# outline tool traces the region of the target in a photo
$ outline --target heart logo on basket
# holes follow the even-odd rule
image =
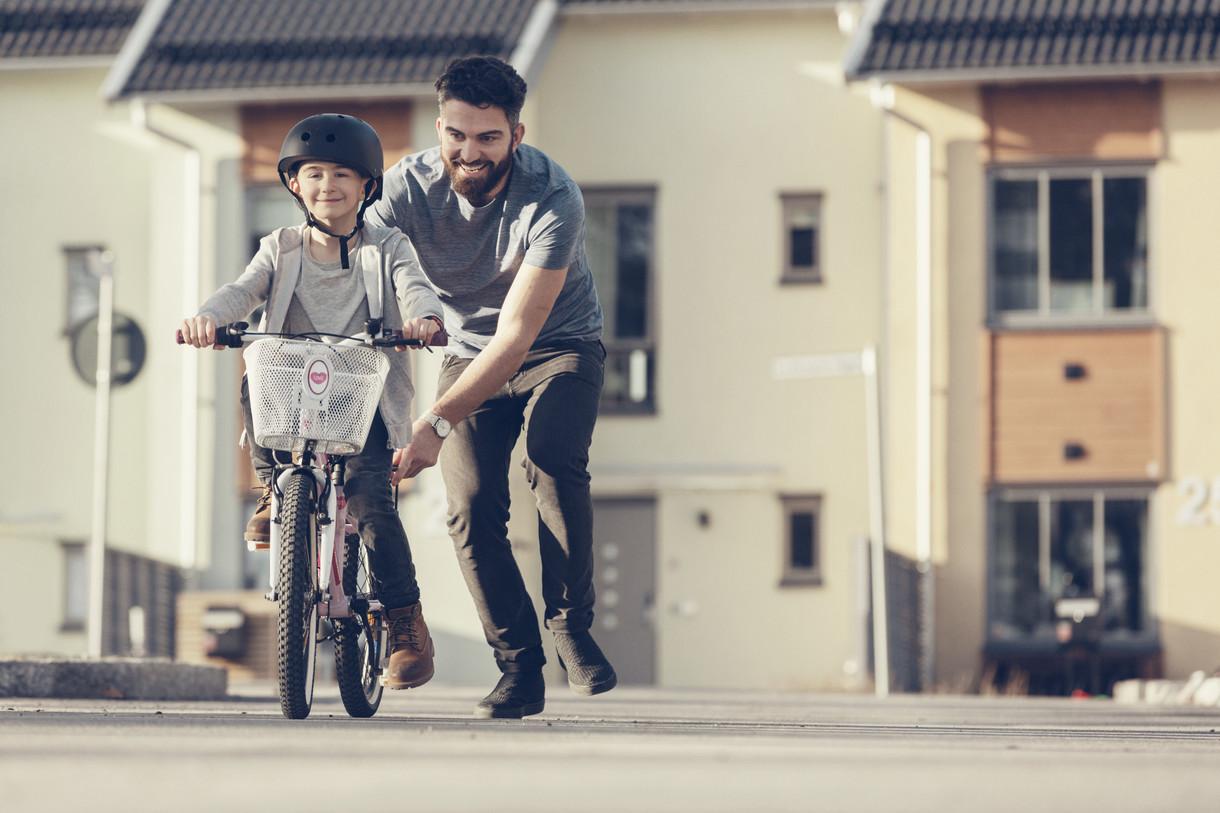
[[[314,395],[321,395],[327,390],[330,377],[330,371],[326,363],[321,359],[314,359],[309,364],[307,371],[307,385],[310,392]]]

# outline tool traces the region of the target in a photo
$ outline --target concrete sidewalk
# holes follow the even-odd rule
[[[99,813],[238,810],[325,811],[338,805],[402,807],[424,811],[525,811],[750,813],[828,811],[926,813],[1064,811],[1212,813],[1220,796],[1220,710],[1195,707],[1125,706],[1108,700],[895,696],[883,701],[859,695],[638,689],[625,686],[595,698],[579,698],[562,686],[550,686],[545,713],[522,721],[474,720],[470,713],[486,688],[429,686],[388,694],[374,719],[349,719],[333,686],[320,685],[310,719],[283,720],[270,684],[235,686],[226,700],[193,703],[69,699],[0,701],[0,779],[5,813],[89,810]]]

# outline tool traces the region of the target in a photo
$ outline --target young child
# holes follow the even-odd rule
[[[383,150],[375,130],[361,119],[336,113],[308,117],[293,127],[285,139],[278,164],[279,177],[306,213],[305,224],[278,229],[263,239],[256,255],[238,280],[222,287],[180,326],[186,343],[201,348],[213,346],[218,325],[245,319],[258,305],[265,305],[260,332],[356,334],[364,331],[372,302],[385,292],[383,325],[427,342],[441,326],[441,305],[424,278],[415,250],[397,228],[365,226],[364,210],[382,194]],[[410,443],[412,422],[409,412],[413,391],[408,353],[389,354],[390,370],[364,450],[347,460],[345,489],[348,514],[357,525],[369,554],[370,570],[390,624],[391,654],[385,686],[398,689],[420,686],[433,676],[434,647],[422,612],[408,541],[391,495],[392,451]],[[271,482],[275,464],[271,451],[256,446],[247,384],[243,378],[241,393],[252,460],[264,490],[246,530],[246,540],[265,547],[270,537]]]

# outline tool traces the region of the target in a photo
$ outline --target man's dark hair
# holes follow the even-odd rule
[[[494,106],[504,110],[511,128],[516,129],[528,86],[511,65],[495,57],[475,56],[453,60],[434,84],[438,93],[438,104],[454,99],[482,108]]]

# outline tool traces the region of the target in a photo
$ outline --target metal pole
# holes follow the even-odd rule
[[[935,576],[932,565],[933,507],[932,494],[933,462],[932,308],[932,145],[930,133],[925,128],[917,131],[916,192],[916,300],[917,322],[916,407],[917,469],[919,473],[916,480],[916,546],[917,566],[923,589],[920,593],[920,685],[922,690],[930,692],[934,674],[934,586]]]
[[[104,580],[108,493],[108,468],[110,423],[111,353],[113,310],[113,271],[112,258],[109,253],[92,252],[88,260],[99,280],[97,355],[96,370],[92,525],[89,562],[90,566],[88,638],[88,656],[99,659],[103,654]]]
[[[867,437],[869,468],[869,498],[873,633],[873,650],[875,695],[881,698],[888,697],[890,684],[889,665],[886,586],[885,579],[885,536],[883,502],[883,475],[881,463],[881,421],[876,348],[870,344],[862,353],[861,364],[866,386]]]
[[[932,368],[933,364],[932,307],[932,171],[933,153],[931,135],[927,127],[896,109],[894,87],[887,84],[875,84],[871,93],[873,104],[885,113],[916,130],[915,181],[915,293],[916,321],[915,430],[916,443],[915,488],[915,542],[917,567],[923,588],[920,592],[920,683],[923,690],[929,690],[934,679],[935,641],[935,580],[932,545],[933,508],[932,493],[933,463]]]

